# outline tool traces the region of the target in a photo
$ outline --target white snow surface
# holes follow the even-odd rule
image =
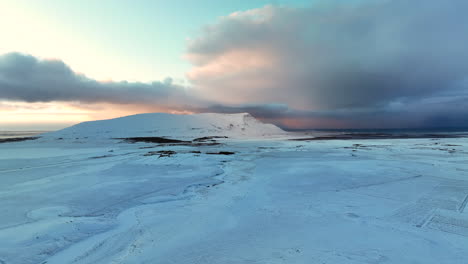
[[[102,128],[91,122],[58,132],[49,139],[0,144],[0,263],[5,264],[168,263],[266,263],[323,263],[328,264],[357,263],[468,264],[468,138],[436,139],[335,140],[301,142],[278,138],[261,138],[242,136],[236,139],[220,139],[220,145],[161,145],[112,141],[96,143],[91,140],[52,140],[58,135],[85,138],[80,133],[91,133],[104,137]],[[127,136],[125,132],[141,135],[143,124],[127,122],[128,128],[112,127],[118,120],[104,121],[113,137]],[[175,151],[171,156],[158,156],[155,151]],[[236,152],[232,155],[212,155],[221,151]],[[243,115],[233,115],[239,123],[243,124]],[[153,115],[131,117],[127,120],[157,116]],[[151,124],[147,130],[165,128]],[[226,116],[224,127],[234,121]],[[172,123],[174,127],[180,128],[180,123]]]
[[[147,113],[106,120],[84,122],[68,128],[55,132],[50,133],[43,135],[46,137],[69,139],[73,139],[86,137],[97,139],[133,137],[154,137],[189,138],[207,136],[251,137],[258,137],[278,135],[286,133],[274,125],[260,122],[248,113],[230,114],[207,113],[197,114],[178,115],[163,113]]]

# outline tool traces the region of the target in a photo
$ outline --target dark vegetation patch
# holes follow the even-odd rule
[[[158,145],[153,145],[155,146],[149,146],[139,147],[139,149],[149,149],[158,147]]]
[[[205,154],[214,155],[232,155],[236,153],[234,152],[225,151],[222,151],[218,152],[208,152]]]
[[[134,143],[140,142],[149,143],[158,143],[162,144],[171,143],[191,143],[191,141],[187,141],[172,139],[160,137],[132,137],[128,138],[119,138],[117,139],[121,139],[127,142]]]
[[[413,149],[418,149],[437,150],[447,152],[451,154],[456,153],[464,153],[459,149],[453,148],[456,147],[462,147],[462,145],[448,144],[442,144],[438,142],[433,142],[435,143],[426,144],[428,143],[420,144],[416,144],[417,147],[410,148]]]
[[[460,151],[454,148],[446,148],[430,147],[416,147],[414,148],[410,148],[413,149],[421,149],[419,150],[423,149],[436,150],[447,152],[451,154],[458,152]]]
[[[209,137],[197,138],[191,141],[180,140],[161,137],[139,137],[121,138],[117,138],[125,142],[134,143],[140,142],[147,143],[156,143],[161,145],[145,147],[140,147],[140,149],[147,148],[151,148],[163,145],[166,146],[190,146],[194,147],[207,146],[211,146],[222,145],[214,139],[221,138],[228,138],[223,136],[211,136]]]
[[[214,146],[221,145],[221,143],[215,142],[192,142],[188,141],[187,143],[178,143],[160,144],[155,146],[149,147],[146,148],[151,148],[163,146],[188,146],[193,147],[210,146]]]
[[[39,138],[40,137],[18,137],[16,138],[6,138],[0,139],[0,143],[19,142],[24,141],[35,140]]]
[[[207,136],[209,137],[204,137],[196,138],[192,141],[195,142],[201,142],[212,141],[216,141],[215,139],[229,138],[226,136]]]
[[[214,187],[224,183],[224,181],[220,181],[215,183],[207,185],[206,186],[207,188]]]
[[[160,157],[158,158],[165,157],[170,157],[176,153],[175,151],[167,150],[163,150],[159,151],[152,151],[145,154],[143,155],[146,156],[153,156],[157,155]]]
[[[160,151],[151,151],[144,154],[142,155],[145,156],[158,156],[158,158],[165,157],[170,157],[173,155],[177,154],[177,152],[170,150],[162,150]],[[217,152],[208,152],[205,154],[210,155],[232,155],[236,153],[234,152],[224,151],[221,151]],[[198,154],[202,154],[202,152],[200,151],[191,151],[187,153]],[[97,157],[95,158],[99,158],[101,157]]]
[[[358,144],[354,144],[351,146],[344,147],[342,148],[349,149],[353,149],[351,150],[356,151],[357,149],[361,149],[370,150],[373,148],[387,148],[391,146],[389,145],[370,145]]]
[[[191,146],[196,147],[203,146],[212,146],[221,145],[221,143],[217,142],[200,142],[196,143],[192,143],[188,145]]]
[[[99,159],[104,158],[113,157],[116,155],[104,155],[100,156],[90,157],[90,159]]]
[[[421,149],[434,150],[445,151],[449,153],[455,153],[460,151],[455,148],[452,147],[462,146],[460,145],[446,144],[441,144],[438,142],[428,144],[426,143],[420,144],[416,144],[414,145],[418,147],[413,147],[410,149],[418,149],[423,150]],[[342,148],[346,149],[350,149],[354,152],[358,151],[359,150],[371,150],[374,148],[382,148],[387,149],[391,147],[391,145],[375,145],[357,144],[353,144],[350,146],[346,146]]]
[[[138,142],[149,143],[156,143],[156,145],[148,146],[143,146],[138,149],[145,149],[161,147],[182,146],[197,147],[210,146],[214,146],[221,145],[221,143],[217,142],[216,139],[224,139],[229,137],[221,136],[210,136],[208,137],[204,137],[196,138],[191,141],[180,140],[160,137],[141,137],[119,138],[115,138],[125,141],[123,142],[134,143]],[[159,151],[150,151],[142,155],[145,156],[171,157],[171,156],[177,153],[171,150],[161,150]],[[217,152],[208,152],[205,154],[212,155],[232,155],[236,152],[222,151]],[[203,153],[199,150],[194,150],[184,153],[201,154]]]

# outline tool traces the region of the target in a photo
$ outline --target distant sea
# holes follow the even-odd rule
[[[424,129],[304,129],[286,130],[292,132],[310,132],[316,134],[324,134],[322,135],[349,133],[354,134],[354,133],[387,134],[393,135],[396,134],[433,134],[431,133],[440,134],[450,134],[455,133],[468,134],[468,128],[426,128]],[[44,133],[51,131],[25,130],[22,131],[0,131],[0,139],[7,138],[28,137],[32,137]]]
[[[389,138],[387,139],[396,138],[419,138],[430,137],[433,135],[437,135],[440,137],[468,137],[468,128],[425,128],[415,129],[410,129],[325,129],[289,130],[287,131],[299,133],[304,133],[311,136],[318,137],[338,137],[343,136],[350,137],[354,137],[362,139],[367,138],[371,139],[376,137],[381,138]]]
[[[11,138],[26,137],[30,137],[45,133],[50,131],[0,131],[0,139],[5,138]]]
[[[442,133],[468,133],[468,127],[456,128],[423,128],[413,129],[415,128],[407,129],[305,129],[287,130],[294,132],[321,132],[328,133],[326,132],[337,133],[373,133],[396,134],[413,134],[413,133],[417,134]]]

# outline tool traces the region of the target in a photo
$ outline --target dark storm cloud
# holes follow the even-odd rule
[[[0,99],[32,102],[69,101],[86,103],[103,102],[155,106],[167,109],[222,113],[249,112],[262,119],[289,127],[419,127],[468,126],[468,15],[468,0],[366,0],[354,1],[322,0],[307,8],[294,8],[270,6],[231,14],[204,28],[197,37],[189,41],[187,57],[195,66],[187,75],[193,86],[189,88],[178,86],[169,81],[148,83],[128,82],[100,82],[76,73],[60,60],[41,60],[32,56],[15,53],[0,56]]]
[[[280,104],[261,104],[231,105],[213,104],[206,107],[200,107],[192,109],[197,112],[204,112],[227,113],[235,113],[246,112],[260,118],[265,118],[278,117],[290,111],[288,106]]]
[[[188,76],[194,84],[210,98],[229,103],[244,103],[254,99],[259,103],[278,102],[302,109],[301,114],[308,113],[312,117],[319,113],[326,113],[330,117],[354,120],[356,124],[381,118],[391,118],[404,124],[416,121],[425,125],[444,124],[468,123],[464,117],[467,108],[468,76],[468,2],[463,0],[440,1],[436,0],[399,0],[371,1],[323,1],[308,8],[293,8],[269,6],[263,8],[232,14],[205,28],[198,37],[190,41],[187,56],[195,66]],[[444,98],[444,102],[437,102],[437,98]]]
[[[0,56],[0,99],[15,100],[29,102],[70,101],[78,101],[86,103],[100,102],[119,103],[129,104],[134,103],[168,105],[181,105],[195,99],[189,97],[186,90],[180,86],[172,84],[170,78],[163,82],[144,83],[132,82],[100,82],[76,73],[71,70],[69,66],[58,60],[42,60],[32,56],[18,53],[10,53]]]

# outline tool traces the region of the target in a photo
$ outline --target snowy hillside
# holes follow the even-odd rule
[[[100,138],[147,137],[193,138],[203,136],[255,137],[283,134],[283,130],[271,124],[266,124],[259,121],[248,113],[230,114],[222,114],[208,113],[188,115],[179,115],[163,113],[147,113],[106,120],[86,122],[55,132],[45,134],[44,137],[63,138]]]
[[[0,264],[99,264],[116,263],[129,264],[152,263],[174,264],[223,263],[233,264],[256,263],[280,264],[293,263],[359,264],[383,263],[468,264],[468,138],[352,139],[328,139],[320,141],[262,136],[282,131],[275,127],[258,122],[248,114],[223,115],[215,114],[186,115],[146,114],[110,120],[83,123],[45,136],[36,140],[0,142]],[[166,142],[155,144],[144,141],[115,141],[107,138],[141,136],[152,138],[165,137]],[[227,135],[235,140],[217,140],[216,135]],[[170,142],[179,137],[190,138],[177,143]]]

